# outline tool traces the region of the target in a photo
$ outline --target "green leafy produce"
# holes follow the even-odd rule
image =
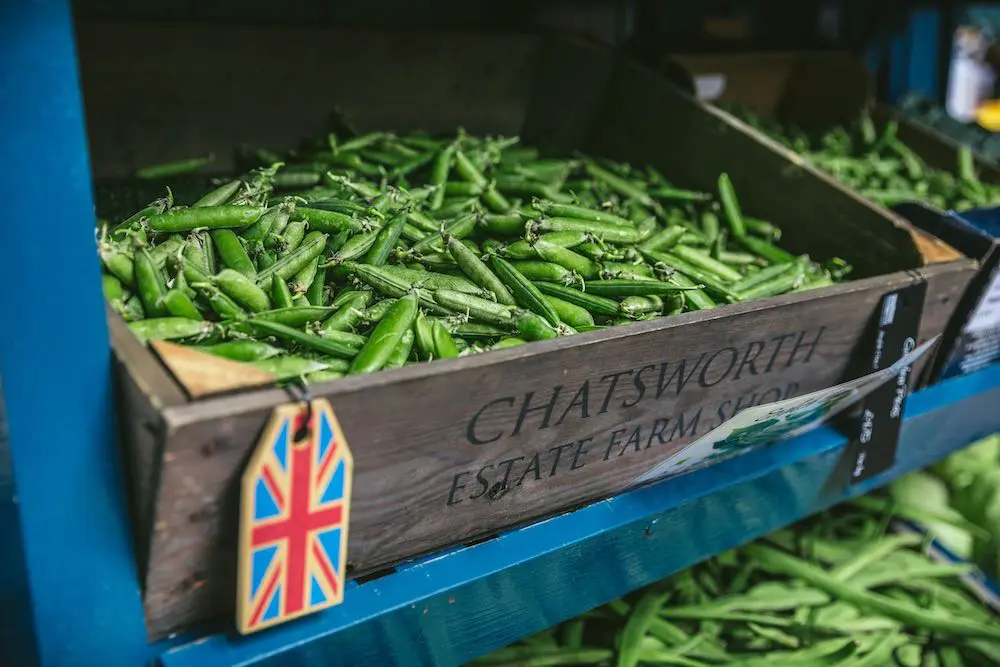
[[[840,280],[851,268],[836,258],[823,265],[779,248],[780,229],[743,211],[727,174],[720,174],[716,193],[678,189],[655,170],[586,157],[550,158],[512,138],[476,138],[461,132],[452,137],[374,133],[346,138],[331,134],[279,157],[262,150],[246,153],[258,162],[245,176],[224,181],[182,207],[171,194],[102,229],[99,246],[109,302],[143,339],[168,339],[231,357],[238,343],[265,343],[268,358],[239,359],[287,378],[328,379],[342,373],[368,373],[409,363],[471,354],[625,323],[824,286]],[[152,168],[153,175],[167,175],[202,165],[192,161]]]
[[[867,503],[842,506],[715,558],[539,634],[474,661],[476,666],[553,665],[604,665],[622,667],[649,665],[756,667],[787,666],[883,667],[889,665],[952,665],[983,666],[1000,664],[1000,623],[958,580],[969,567],[934,562],[924,555],[920,536],[885,533],[891,516]]]
[[[783,125],[772,119],[758,115],[742,107],[733,106],[728,109],[752,126],[801,155],[810,163],[825,171],[862,195],[882,205],[889,206],[908,201],[926,202],[944,210],[963,210],[1000,204],[1000,187],[981,182],[976,172],[972,151],[968,146],[961,146],[954,173],[930,167],[896,136],[898,124],[890,120],[879,134],[871,117],[863,116],[851,127],[837,127],[819,136],[812,136],[797,128]]]

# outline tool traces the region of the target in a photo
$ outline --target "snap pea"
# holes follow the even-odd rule
[[[323,320],[332,314],[334,308],[328,307],[319,307],[308,305],[302,306],[282,307],[255,313],[253,318],[257,321],[265,320],[291,327],[300,328],[308,324]]]
[[[431,325],[431,335],[433,343],[433,348],[435,356],[440,359],[453,358],[459,356],[459,351],[451,334],[441,321],[434,321]]]
[[[307,223],[303,220],[292,220],[286,226],[284,230],[278,239],[276,244],[278,252],[276,256],[281,257],[290,254],[299,247],[305,238]]]
[[[544,261],[523,260],[519,261],[512,261],[511,264],[521,273],[532,281],[544,281],[565,284],[577,283],[582,278],[570,270],[558,264]]]
[[[286,282],[277,276],[273,276],[271,288],[271,297],[274,303],[277,308],[287,308],[292,306],[292,295]]]
[[[270,301],[266,292],[251,279],[239,272],[232,269],[222,269],[212,280],[223,292],[237,303],[251,311],[258,312],[267,310],[270,306]]]
[[[557,313],[559,320],[578,330],[582,327],[594,326],[594,320],[592,315],[584,308],[554,296],[542,294],[542,296]]]
[[[323,252],[328,236],[319,232],[310,232],[300,246],[290,253],[280,258],[271,266],[258,272],[256,280],[257,284],[269,284],[275,274],[283,280],[289,280],[312,260],[319,256]]]
[[[322,306],[326,305],[327,296],[326,277],[327,270],[325,267],[321,268],[317,266],[313,276],[313,280],[309,285],[305,293],[306,298],[310,305],[317,306]],[[318,263],[318,257],[316,261]]]
[[[166,292],[165,282],[161,273],[148,253],[144,248],[140,248],[134,255],[134,263],[135,281],[138,293],[143,305],[144,312],[151,317],[156,317],[166,315],[167,311],[162,302],[164,296]]]
[[[550,243],[540,238],[533,243],[533,247],[542,260],[561,266],[567,270],[585,279],[596,278],[601,270],[600,265],[585,256],[574,252],[573,250]]]
[[[192,348],[204,352],[236,361],[258,361],[275,357],[281,353],[281,349],[260,341],[243,339],[222,342],[209,345],[197,345]]]
[[[180,317],[169,317],[150,318],[127,323],[129,328],[142,342],[153,340],[174,340],[205,337],[215,329],[213,323]]]
[[[331,369],[331,362],[340,360],[324,360],[324,361],[296,356],[285,356],[258,360],[248,360],[249,364],[259,370],[273,374],[277,380],[282,380],[305,377]]]
[[[291,291],[294,296],[304,295],[310,286],[314,282],[319,269],[320,257],[317,256],[311,260],[298,272],[293,277],[290,286]]]
[[[649,280],[606,279],[604,280],[594,280],[586,281],[581,289],[593,295],[608,297],[649,296],[663,296],[675,292],[693,289],[666,281]]]

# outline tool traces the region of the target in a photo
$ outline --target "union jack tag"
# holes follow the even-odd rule
[[[237,628],[244,635],[342,603],[344,591],[353,462],[349,447],[329,402],[320,398],[307,403],[286,404],[275,408],[242,477],[238,557]]]

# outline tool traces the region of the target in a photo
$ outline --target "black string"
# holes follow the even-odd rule
[[[293,435],[293,442],[300,442],[310,435],[313,413],[312,403],[313,397],[308,387],[304,384],[290,384],[285,388],[295,401],[304,401],[306,405],[306,413],[304,419],[296,431]]]

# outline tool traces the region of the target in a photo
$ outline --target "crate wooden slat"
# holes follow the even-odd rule
[[[104,81],[87,97],[100,146],[94,148],[105,173],[113,175],[135,167],[119,147],[105,145],[116,132],[134,142],[142,163],[168,159],[175,145],[194,153],[200,142],[246,141],[269,148],[319,130],[320,112],[338,101],[330,91],[340,90],[362,128],[452,130],[457,123],[481,132],[520,133],[526,142],[564,153],[577,149],[659,167],[682,187],[712,188],[720,171],[729,172],[748,214],[770,219],[784,228],[789,249],[823,259],[839,253],[858,268],[855,280],[841,285],[476,355],[322,384],[312,391],[330,400],[354,450],[355,470],[349,563],[356,575],[614,494],[644,471],[746,405],[818,389],[839,381],[882,294],[922,278],[928,285],[921,341],[939,333],[976,266],[898,218],[868,204],[745,131],[742,125],[682,94],[653,72],[612,58],[605,50],[570,40],[495,36],[385,35],[242,27],[204,31],[179,25],[141,27],[184,49],[140,53],[123,62],[138,26],[80,28],[84,83],[113,62],[118,82]],[[154,638],[233,609],[237,484],[251,448],[272,407],[289,399],[281,389],[261,389],[187,401],[168,373],[113,319],[133,480],[147,623]],[[296,89],[294,103],[278,95],[262,97],[228,126],[229,107],[210,104],[225,97],[208,63],[233,63],[273,78],[284,70],[273,61],[310,68],[307,79],[325,83],[313,96]],[[144,119],[117,105],[152,72],[164,72],[157,93],[176,106],[143,107]],[[295,127],[274,126],[287,107]],[[144,145],[142,123],[156,130]],[[426,96],[416,81],[433,81]],[[193,118],[191,128],[172,114]]]

